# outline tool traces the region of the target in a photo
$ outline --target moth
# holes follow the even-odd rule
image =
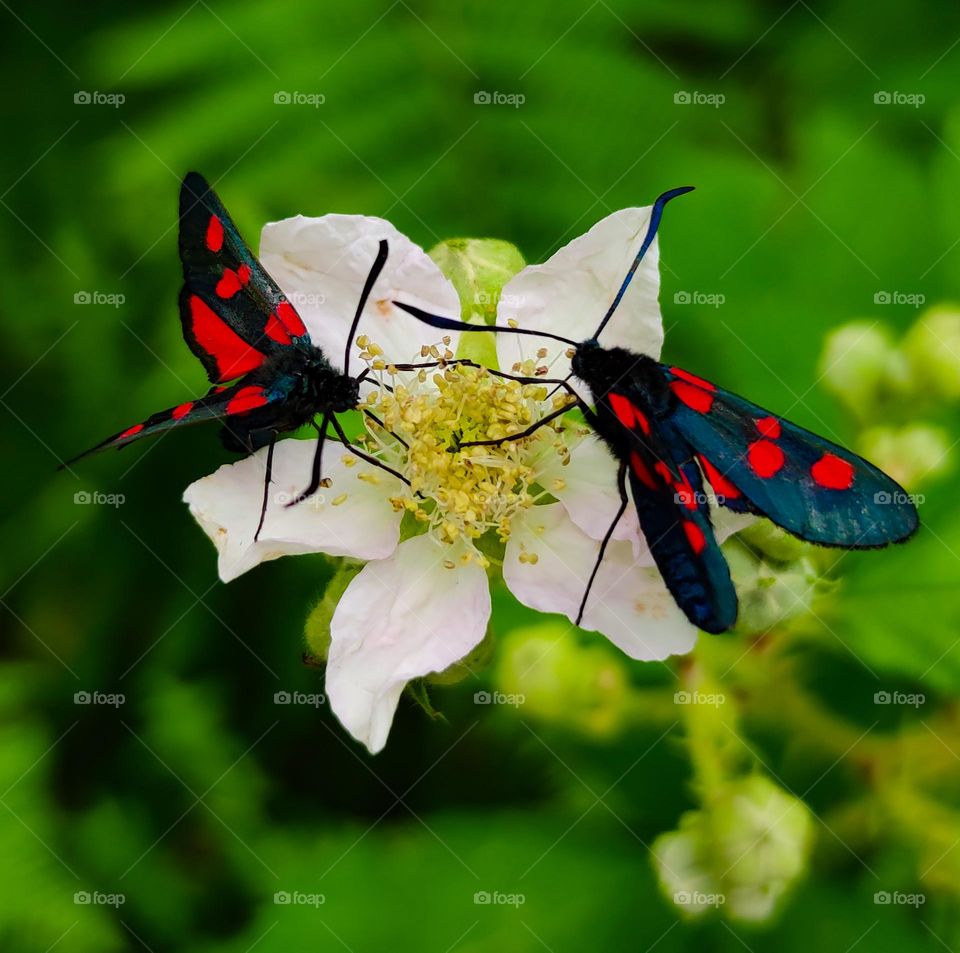
[[[880,547],[909,538],[918,529],[918,515],[912,500],[894,480],[860,456],[686,370],[619,347],[603,347],[600,338],[655,237],[667,202],[693,189],[684,187],[666,192],[655,201],[642,244],[617,294],[593,335],[580,343],[546,331],[497,325],[467,325],[400,302],[394,304],[435,328],[463,331],[524,334],[554,339],[572,347],[571,372],[588,386],[594,407],[582,400],[566,379],[552,382],[567,389],[589,423],[617,459],[620,507],[603,539],[575,621],[580,624],[604,552],[631,498],[652,557],[677,605],[697,628],[717,634],[734,626],[737,615],[737,597],[725,559],[713,533],[705,482],[719,505],[736,512],[761,515],[798,538],[818,545],[856,549]],[[567,408],[563,408],[507,440],[523,438]],[[460,446],[502,444],[503,439],[465,443]],[[545,378],[516,378],[543,384]]]
[[[350,444],[335,414],[356,408],[366,370],[355,377],[349,373],[351,347],[365,304],[388,258],[388,243],[381,240],[354,314],[343,358],[343,372],[333,366],[322,349],[313,344],[301,317],[245,243],[220,199],[201,175],[191,171],[182,182],[179,199],[179,251],[184,281],[178,298],[184,340],[205,369],[212,386],[206,395],[161,411],[113,435],[64,464],[109,448],[121,449],[135,441],[173,429],[213,420],[221,423],[220,440],[229,451],[248,454],[267,446],[263,501],[255,539],[259,536],[266,513],[275,442],[279,435],[312,423],[319,433],[309,485],[287,506],[302,502],[316,492],[321,483],[322,451],[329,424],[347,449],[399,477],[397,472]]]

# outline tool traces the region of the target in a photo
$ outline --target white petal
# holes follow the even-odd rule
[[[435,343],[442,334],[391,304],[402,292],[403,300],[435,313],[460,315],[458,293],[425,252],[385,220],[372,217],[330,214],[319,218],[299,216],[268,224],[262,230],[260,260],[302,317],[315,344],[323,349],[334,366],[342,369],[346,338],[364,285],[377,254],[379,240],[386,239],[390,245],[387,261],[373,288],[357,332],[384,348],[386,361],[399,363],[419,359],[420,345]],[[356,373],[360,368],[356,350],[351,356],[351,369]]]
[[[502,325],[512,318],[520,327],[546,330],[578,342],[591,338],[622,284],[646,234],[652,207],[622,209],[608,216],[555,253],[544,264],[528,266],[504,287],[496,321]],[[658,358],[664,338],[659,303],[658,247],[656,238],[648,249],[613,317],[601,335],[601,343],[607,347],[619,346]],[[515,362],[534,356],[538,348],[547,347],[548,355],[544,362],[551,368],[550,377],[563,377],[571,370],[564,345],[545,339],[500,333],[496,336],[500,369],[509,370]]]
[[[609,545],[591,592],[582,624],[583,629],[599,631],[628,655],[636,659],[653,660],[691,651],[698,631],[687,620],[670,595],[656,569],[642,564],[634,558],[629,542],[614,541]],[[521,519],[514,520],[504,559],[503,574],[507,586],[522,603],[540,611],[561,613],[574,620],[599,550],[599,543],[586,535],[573,524],[560,503],[531,508]],[[537,555],[536,564],[519,562],[523,551]]]
[[[617,486],[618,463],[600,439],[592,433],[572,445],[568,464],[564,466],[556,452],[545,452],[538,463],[537,470],[538,482],[562,503],[575,525],[593,539],[599,540],[604,537],[620,505],[620,498]],[[633,541],[639,548],[640,532],[635,510],[631,504],[618,522],[613,539]]]
[[[368,563],[349,585],[334,614],[331,627],[331,644],[326,675],[326,688],[331,708],[347,730],[374,754],[384,747],[403,687],[409,680],[443,670],[467,655],[484,637],[491,606],[487,574],[475,563],[447,570],[443,561],[457,557],[455,548],[437,545],[428,535],[404,541],[390,559]]]
[[[309,484],[316,441],[288,439],[276,443],[273,462],[273,477],[264,524],[257,542],[253,541],[261,510],[267,451],[266,447],[235,463],[221,466],[216,472],[191,484],[183,494],[193,516],[218,548],[218,573],[226,583],[260,563],[287,555],[323,552],[335,556],[349,556],[361,559],[380,559],[390,555],[397,547],[401,514],[395,513],[387,498],[401,490],[400,480],[359,460],[349,467],[342,461],[346,452],[338,443],[328,441],[324,449],[322,473],[332,483],[304,502],[288,508],[285,504],[295,498]],[[377,484],[358,479],[358,474],[372,474]],[[332,502],[346,496],[337,506]]]
[[[756,522],[758,517],[748,513],[737,513],[725,507],[721,507],[710,503],[710,516],[714,533],[718,543],[722,544],[725,540]]]

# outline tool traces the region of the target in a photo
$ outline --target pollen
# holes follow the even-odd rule
[[[506,439],[527,429],[565,403],[545,385],[521,383],[454,360],[446,338],[441,345],[424,345],[419,355],[437,361],[437,368],[386,374],[373,364],[382,352],[371,340],[364,343],[373,391],[365,398],[368,409],[382,421],[382,427],[367,419],[367,451],[403,476],[405,483],[391,486],[389,502],[395,512],[405,512],[441,545],[450,547],[447,568],[475,564],[485,568],[490,565],[490,545],[477,546],[484,536],[501,545],[510,538],[515,520],[549,494],[545,487],[562,488],[563,480],[537,479],[542,471],[569,458],[571,439],[580,439],[580,429],[555,418],[523,439]],[[357,474],[373,484],[390,479],[379,470]],[[527,360],[519,369],[522,376],[532,377],[537,363]],[[524,553],[523,561],[536,564],[536,553]],[[480,441],[504,441],[487,445],[464,446]]]

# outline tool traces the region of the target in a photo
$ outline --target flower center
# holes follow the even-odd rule
[[[401,372],[379,360],[380,347],[357,341],[380,386],[365,399],[366,450],[402,474],[408,482],[390,501],[397,511],[405,510],[443,544],[459,543],[460,561],[488,565],[488,559],[476,544],[488,532],[503,544],[510,536],[512,521],[550,491],[537,481],[547,459],[568,461],[570,448],[559,421],[551,421],[526,437],[497,445],[462,447],[465,442],[502,439],[530,428],[550,412],[570,402],[566,392],[551,394],[551,387],[502,378],[484,368],[455,363],[445,345],[422,348],[422,359],[438,361],[437,369]],[[518,369],[520,376],[533,376],[536,371],[532,361]]]

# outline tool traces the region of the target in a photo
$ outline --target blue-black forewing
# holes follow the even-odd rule
[[[180,294],[180,309],[185,341],[204,366],[211,381],[217,383],[229,381],[255,370],[273,353],[295,341],[309,342],[309,336],[300,317],[246,245],[222,203],[203,177],[196,173],[188,173],[182,184],[180,194],[180,228],[179,245],[185,283]]]
[[[251,383],[245,379],[228,386],[215,387],[205,396],[153,414],[149,418],[105,439],[100,443],[70,460],[68,464],[94,453],[113,448],[120,449],[137,440],[172,429],[213,420],[221,420],[228,429],[232,418],[240,419],[262,407],[281,404],[288,396],[293,383],[292,378],[279,377],[267,386]]]
[[[727,564],[714,535],[700,473],[696,464],[678,455],[669,434],[657,431],[642,409],[642,399],[627,386],[622,390],[613,390],[599,398],[596,411],[602,415],[612,415],[621,427],[620,431],[626,438],[621,445],[626,454],[631,490],[641,529],[654,560],[674,600],[692,623],[705,631],[717,633],[727,630],[736,622],[737,600]]]
[[[679,368],[662,367],[677,401],[670,421],[697,457],[719,501],[733,510],[759,513],[795,536],[817,544],[850,548],[872,548],[907,539],[918,527],[918,512],[905,490],[882,471],[859,456]]]

